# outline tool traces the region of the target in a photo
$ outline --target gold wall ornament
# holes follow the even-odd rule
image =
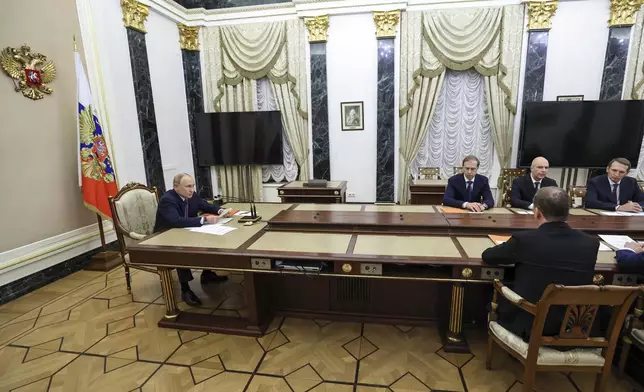
[[[528,3],[528,30],[549,30],[551,27],[551,19],[557,10],[558,4],[558,0],[554,0],[550,1],[532,1]]]
[[[180,37],[180,45],[181,49],[192,51],[199,51],[200,49],[199,36],[200,26],[187,26],[182,24],[178,24],[179,33]]]
[[[321,42],[327,42],[327,32],[329,25],[329,19],[328,15],[319,15],[321,16],[309,17],[304,18],[304,23],[308,30],[308,38],[310,43]]]
[[[146,33],[145,24],[146,19],[149,14],[148,6],[142,4],[135,0],[121,0],[121,5],[125,27],[131,28],[141,32]]]
[[[376,38],[394,38],[396,35],[396,27],[399,21],[399,10],[392,11],[374,11],[373,14],[374,21],[376,25]]]
[[[56,71],[54,63],[45,56],[39,53],[32,53],[29,46],[25,45],[18,48],[7,47],[0,52],[0,63],[3,69],[13,81],[16,92],[20,91],[24,96],[34,100],[38,100],[43,98],[45,94],[51,94],[54,90],[46,85],[50,83],[55,79]]]
[[[631,26],[635,24],[635,12],[639,10],[643,3],[643,0],[611,0],[609,26]]]

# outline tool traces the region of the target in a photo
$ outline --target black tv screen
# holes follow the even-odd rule
[[[201,166],[253,164],[261,165],[266,164],[283,164],[282,137],[282,124],[280,111],[265,111],[263,112],[235,112],[213,113],[201,113],[195,114],[198,163]]]
[[[612,158],[621,157],[629,159],[633,165],[637,165],[644,129],[644,101],[584,101],[552,102],[525,102],[524,106],[521,131],[519,143],[518,167],[529,167],[533,159],[538,156],[544,156],[549,162],[551,167],[600,168],[605,167]]]

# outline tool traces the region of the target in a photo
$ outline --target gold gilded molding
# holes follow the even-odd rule
[[[399,10],[392,11],[374,11],[373,14],[374,21],[376,25],[376,38],[394,38],[396,35],[396,26],[399,21]]]
[[[180,45],[181,49],[192,51],[199,51],[200,49],[199,36],[200,26],[188,26],[181,24],[177,24],[179,30],[180,40]]]
[[[557,10],[558,4],[557,0],[551,1],[532,1],[528,3],[528,30],[549,30],[551,27],[551,19]]]
[[[56,69],[54,63],[45,56],[39,53],[32,52],[30,46],[24,45],[19,48],[5,47],[0,54],[0,64],[7,75],[12,79],[14,86],[16,92],[21,92],[24,96],[33,100],[38,100],[43,98],[45,94],[51,94],[54,90],[46,85],[54,81],[56,74]]]
[[[643,2],[642,0],[611,0],[609,26],[632,26],[635,22],[635,12],[642,6]]]
[[[306,25],[308,32],[308,38],[310,43],[321,42],[327,42],[327,32],[329,24],[329,19],[328,15],[319,15],[321,16],[309,17],[304,17],[304,24]]]
[[[149,14],[148,6],[142,4],[135,0],[121,0],[121,5],[123,16],[123,21],[126,27],[134,29],[141,32],[146,33],[145,22]]]

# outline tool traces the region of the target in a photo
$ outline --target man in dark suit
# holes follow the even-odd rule
[[[547,177],[549,163],[544,157],[537,157],[532,161],[530,173],[515,179],[512,184],[511,191],[511,203],[512,207],[533,210],[533,200],[534,196],[539,189],[550,186],[557,186],[556,180]]]
[[[444,196],[443,205],[458,208],[467,209],[474,212],[481,212],[489,208],[494,207],[494,200],[489,186],[489,182],[487,177],[477,174],[480,163],[479,159],[472,155],[464,157],[462,164],[464,173],[452,176],[449,180]]]
[[[536,303],[540,299],[546,287],[552,283],[570,286],[592,284],[599,243],[599,239],[570,228],[566,222],[569,214],[569,197],[563,189],[556,187],[547,187],[539,190],[534,198],[534,217],[540,224],[538,229],[515,232],[507,242],[485,250],[482,255],[483,261],[490,265],[515,265],[514,291],[529,302]],[[506,301],[500,301],[499,306],[499,324],[528,342],[533,320],[533,316]],[[543,335],[557,335],[566,309],[551,308],[543,331]]]
[[[644,204],[644,196],[635,178],[626,177],[631,167],[631,162],[624,158],[615,158],[609,164],[606,170],[607,174],[598,176],[591,179],[587,184],[586,203],[586,207],[612,211],[631,212],[641,212]]]
[[[193,178],[184,172],[175,176],[173,180],[173,189],[168,191],[160,198],[156,216],[154,231],[157,232],[163,230],[174,228],[199,227],[203,225],[217,223],[221,216],[226,216],[230,210],[221,209],[218,204],[210,204],[195,194],[195,183]],[[199,306],[201,302],[197,295],[190,289],[189,282],[193,277],[190,269],[177,268],[183,299],[189,306]],[[201,277],[201,283],[221,282],[228,279],[224,276],[219,276],[208,270],[203,270]],[[198,212],[215,215],[197,216]]]

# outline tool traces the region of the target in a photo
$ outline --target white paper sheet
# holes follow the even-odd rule
[[[222,218],[221,220],[220,218],[216,224],[219,225],[225,224],[233,220],[231,219],[233,218]]]
[[[600,214],[606,216],[644,216],[644,212],[633,213],[629,212],[617,211],[601,211]]]
[[[601,242],[600,243],[599,251],[612,251],[612,249],[605,244]]]
[[[205,225],[200,227],[192,228],[188,228],[190,231],[208,234],[219,235],[224,235],[231,231],[236,230],[236,228],[228,226],[216,224],[214,225]]]
[[[599,235],[599,237],[611,246],[617,249],[624,249],[627,242],[636,242],[628,236],[620,235]]]
[[[233,215],[236,216],[249,216],[252,214],[248,211],[240,211]]]

